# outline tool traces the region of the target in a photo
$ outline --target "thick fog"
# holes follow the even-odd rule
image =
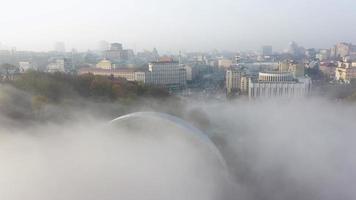
[[[293,101],[282,100],[249,102],[241,100],[230,102],[198,102],[191,100],[184,100],[185,107],[175,106],[169,103],[156,103],[162,106],[156,111],[165,111],[174,114],[203,131],[211,140],[182,124],[158,118],[151,118],[149,114],[139,118],[130,118],[126,121],[112,124],[103,114],[91,107],[75,107],[71,109],[53,106],[46,111],[53,114],[48,116],[61,115],[65,112],[72,117],[67,120],[49,119],[45,121],[14,120],[13,112],[7,112],[10,108],[18,113],[27,112],[26,94],[9,88],[2,88],[0,94],[1,101],[0,136],[0,199],[9,200],[90,200],[103,199],[107,200],[126,199],[134,200],[145,199],[199,199],[286,200],[322,199],[327,200],[349,200],[356,198],[356,160],[355,156],[356,105],[315,99],[300,99]],[[131,110],[138,111],[148,111],[147,105],[143,105]],[[113,104],[100,106],[114,108]],[[117,117],[124,114],[118,113]],[[223,159],[218,159],[221,154]]]

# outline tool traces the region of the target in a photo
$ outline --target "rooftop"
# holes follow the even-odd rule
[[[78,70],[80,71],[78,72],[82,73],[99,72],[106,72],[115,73],[115,72],[117,73],[122,72],[120,73],[125,72],[134,72],[139,71],[139,70],[128,68],[111,69],[107,69],[95,68],[82,68]]]

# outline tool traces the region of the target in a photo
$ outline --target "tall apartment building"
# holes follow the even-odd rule
[[[227,95],[233,94],[248,95],[249,79],[251,76],[252,75],[247,75],[246,71],[241,68],[232,67],[226,71],[226,75],[225,79],[226,83],[225,84]]]
[[[337,81],[341,81],[346,83],[350,83],[352,81],[350,80],[356,79],[356,62],[352,62],[351,60],[344,59],[343,61],[339,61],[335,73],[335,78]]]
[[[227,94],[237,93],[240,92],[241,84],[242,72],[239,70],[235,68],[231,68],[226,71],[226,90]]]
[[[339,43],[335,45],[333,49],[332,47],[331,53],[332,57],[336,57],[334,58],[341,57],[345,57],[350,55],[356,53],[356,46],[351,44],[352,43]]]

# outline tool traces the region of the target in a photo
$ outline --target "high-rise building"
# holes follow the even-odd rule
[[[273,50],[271,45],[266,45],[262,46],[262,55],[265,56],[271,56],[273,54]]]
[[[335,75],[335,79],[342,82],[349,83],[353,80],[356,80],[356,62],[352,62],[351,60],[347,60],[346,57],[343,61],[339,61],[338,63],[338,67],[336,68]]]
[[[241,83],[242,73],[239,69],[235,68],[231,68],[226,71],[226,77],[225,79],[226,83],[226,90],[227,94],[238,93],[240,92]]]
[[[352,47],[353,45],[350,43],[343,43],[345,42],[336,44],[334,48],[333,49],[334,52],[333,53],[334,57],[343,57],[347,56],[351,53]]]

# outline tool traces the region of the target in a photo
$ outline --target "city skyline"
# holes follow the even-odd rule
[[[44,51],[53,50],[54,43],[58,41],[65,42],[67,50],[74,48],[83,51],[96,48],[99,41],[104,40],[123,43],[128,48],[137,50],[157,48],[164,52],[193,51],[214,50],[212,49],[235,51],[260,50],[262,45],[272,45],[274,50],[281,51],[286,48],[290,41],[295,41],[303,47],[328,48],[338,42],[347,42],[356,43],[356,36],[353,34],[356,30],[352,19],[356,17],[352,8],[356,7],[356,2],[349,0],[334,1],[330,0],[326,1],[317,0],[311,1],[289,1],[273,0],[268,2],[255,0],[250,1],[242,0],[238,1],[226,0],[220,1],[218,5],[213,1],[164,1],[160,0],[150,1],[137,0],[131,1],[122,1],[104,0],[99,3],[95,1],[88,1],[84,4],[78,0],[71,1],[65,0],[57,4],[42,0],[36,0],[29,2],[21,0],[16,0],[6,4],[0,15],[0,22],[6,29],[0,33],[0,42],[11,47],[15,47],[20,50],[27,50]],[[347,32],[339,27],[348,27]]]

